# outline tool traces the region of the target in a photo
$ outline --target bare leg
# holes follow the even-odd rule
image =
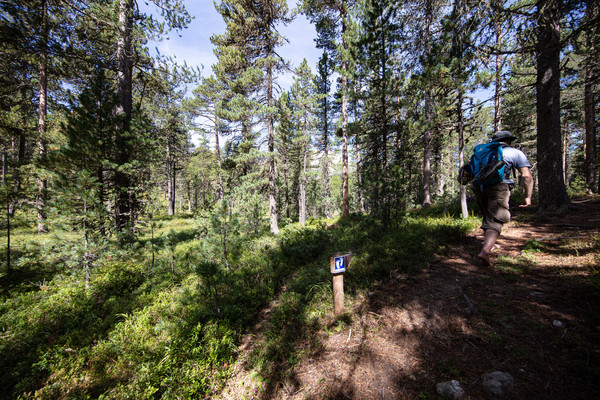
[[[489,254],[494,246],[496,241],[499,236],[499,232],[492,229],[487,229],[485,232],[483,245],[481,250],[477,257],[486,265],[490,265]]]

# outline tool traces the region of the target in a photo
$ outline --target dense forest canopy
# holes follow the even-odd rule
[[[0,152],[2,158],[0,276],[0,398],[204,398],[218,391],[232,371],[242,333],[251,329],[269,304],[269,339],[248,364],[262,377],[281,377],[302,355],[292,345],[298,336],[318,331],[329,294],[330,273],[322,265],[334,251],[357,250],[351,274],[358,285],[352,295],[359,298],[381,279],[417,271],[429,263],[435,252],[475,227],[470,190],[456,181],[458,170],[479,143],[487,142],[496,130],[510,130],[530,160],[535,181],[534,204],[540,214],[568,209],[573,195],[599,193],[598,143],[600,18],[598,1],[328,0],[218,0],[213,3],[226,28],[210,34],[216,63],[199,68],[150,52],[150,44],[186,29],[192,19],[184,0],[148,0],[143,8],[134,0],[4,0],[0,4]],[[292,66],[279,50],[292,45],[280,32],[301,13],[315,28],[319,61]],[[445,216],[430,220],[418,219],[439,206]],[[281,80],[291,76],[291,85],[282,89]]]
[[[598,192],[597,148],[598,70],[598,6],[594,1],[492,2],[447,1],[305,1],[295,5],[283,1],[224,0],[215,4],[227,27],[211,37],[218,62],[200,73],[163,57],[151,58],[147,45],[152,40],[186,28],[191,18],[181,1],[157,0],[148,5],[155,15],[142,13],[133,0],[97,1],[26,0],[2,2],[2,123],[3,201],[9,219],[17,209],[37,213],[39,232],[46,232],[61,213],[59,205],[74,202],[70,210],[85,209],[87,230],[128,236],[135,233],[135,226],[144,214],[211,211],[223,200],[255,230],[264,225],[267,214],[274,234],[280,223],[363,211],[391,224],[408,208],[454,199],[466,202],[466,193],[453,176],[474,145],[486,140],[494,130],[507,129],[519,137],[519,144],[532,159],[540,209],[560,209],[568,204],[568,191]],[[317,27],[316,45],[323,53],[318,65],[302,65],[292,72],[276,50],[288,44],[277,28],[291,22],[300,11]],[[293,72],[295,82],[289,90],[279,90],[277,78]],[[191,135],[199,134],[205,139],[193,146]]]

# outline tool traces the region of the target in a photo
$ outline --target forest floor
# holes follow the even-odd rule
[[[534,210],[514,209],[512,222],[505,227],[492,258],[493,266],[483,266],[474,260],[482,241],[482,231],[478,229],[458,245],[447,248],[420,274],[391,273],[388,282],[382,282],[352,304],[347,323],[341,326],[332,316],[329,325],[301,344],[303,357],[282,378],[257,387],[256,375],[244,367],[244,358],[251,354],[252,342],[260,338],[260,329],[250,334],[240,350],[240,360],[232,377],[219,397],[226,399],[437,399],[436,384],[456,379],[464,390],[463,399],[485,399],[498,398],[484,391],[481,375],[494,371],[508,372],[514,379],[514,384],[505,390],[502,399],[599,399],[600,392],[600,197],[576,199],[570,211],[558,215],[538,216]]]

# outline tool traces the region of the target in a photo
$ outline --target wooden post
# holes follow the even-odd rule
[[[333,253],[330,259],[330,269],[333,276],[334,307],[334,315],[337,316],[345,313],[344,302],[343,273],[348,266],[354,254]]]
[[[345,312],[344,303],[344,298],[343,277],[343,273],[333,275],[333,281],[334,303],[334,315],[337,316],[342,314]]]

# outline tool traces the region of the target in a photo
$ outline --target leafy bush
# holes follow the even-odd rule
[[[386,230],[375,220],[357,214],[328,226],[321,220],[310,220],[305,227],[289,223],[279,235],[245,236],[237,234],[226,264],[219,248],[219,237],[207,215],[204,220],[175,218],[165,219],[161,228],[153,231],[156,261],[152,269],[147,239],[140,238],[139,244],[126,251],[107,246],[92,272],[88,289],[74,269],[51,264],[65,256],[59,242],[34,244],[33,239],[22,247],[20,270],[28,271],[28,280],[45,279],[41,285],[25,284],[26,280],[6,280],[0,307],[0,329],[3,339],[0,343],[0,384],[7,390],[0,396],[43,399],[66,398],[194,398],[209,397],[219,390],[230,375],[236,361],[239,338],[268,312],[264,341],[256,344],[251,366],[267,381],[283,375],[303,357],[303,350],[296,345],[326,324],[332,313],[329,259],[333,252],[353,250],[356,254],[348,273],[348,302],[378,281],[387,279],[391,270],[418,271],[446,244],[458,239],[474,227],[474,219],[458,220],[446,215],[438,218],[406,216],[398,227]]]

